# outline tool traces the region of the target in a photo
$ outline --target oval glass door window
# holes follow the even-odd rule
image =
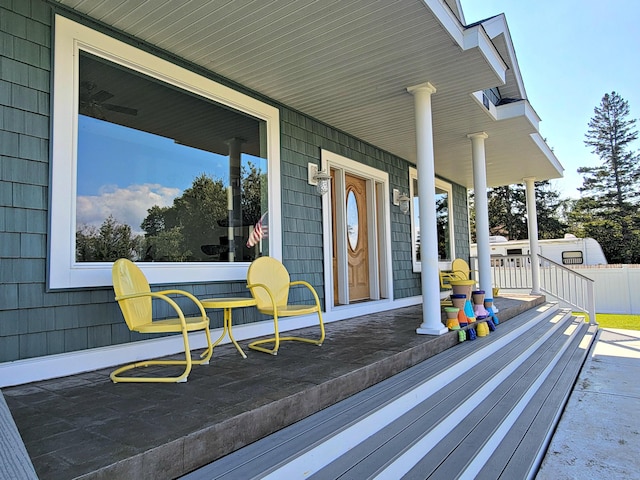
[[[358,243],[358,238],[359,234],[358,229],[358,207],[355,194],[352,190],[348,192],[347,201],[347,235],[349,244],[352,250],[355,250]]]

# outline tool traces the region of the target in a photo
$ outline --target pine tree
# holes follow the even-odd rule
[[[526,190],[524,184],[518,184],[492,188],[487,190],[489,220],[490,224],[490,235],[498,235],[506,237],[511,240],[520,240],[528,238],[528,229],[526,199]],[[535,182],[538,231],[539,238],[560,238],[565,232],[567,227],[561,218],[562,210],[565,206],[566,200],[560,199],[560,193],[553,189],[549,181]],[[471,210],[472,240],[475,241],[475,212]],[[473,206],[473,196],[470,202]]]
[[[640,219],[637,212],[639,195],[640,171],[639,156],[631,150],[631,143],[639,137],[635,128],[636,120],[628,118],[630,112],[628,103],[615,92],[604,95],[599,106],[594,109],[594,115],[589,122],[585,142],[602,161],[601,165],[596,167],[581,167],[577,172],[584,175],[583,186],[578,189],[583,195],[575,204],[570,217],[583,235],[592,237],[599,241],[610,263],[640,263]]]
[[[595,167],[583,167],[578,169],[578,173],[584,174],[583,186],[577,190],[598,202],[600,210],[606,211],[612,208],[622,211],[626,209],[630,203],[635,203],[640,193],[637,188],[640,177],[640,165],[638,165],[638,156],[629,150],[631,142],[638,138],[638,133],[635,127],[636,119],[628,119],[629,113],[629,104],[615,92],[603,96],[600,106],[594,109],[595,116],[589,121],[585,142],[602,161],[602,165]]]

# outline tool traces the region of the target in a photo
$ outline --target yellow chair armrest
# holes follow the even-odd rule
[[[273,295],[270,289],[267,285],[263,284],[259,284],[255,283],[257,284],[247,284],[247,288],[251,289],[254,288],[261,288],[265,290],[269,297],[272,305],[273,310],[276,311],[277,307],[274,296]],[[260,309],[259,306],[258,304],[258,309]]]
[[[125,295],[119,296],[114,299],[117,301],[135,298],[148,297],[157,298],[165,301],[171,305],[176,312],[181,322],[182,327],[185,332],[187,328],[186,320],[182,311],[178,304],[164,293],[171,292],[171,290],[163,292],[144,292]],[[203,318],[207,318],[204,315]]]
[[[176,294],[184,296],[192,300],[200,311],[202,318],[206,318],[205,310],[202,304],[199,299],[189,292],[181,290],[172,289],[157,292],[156,293],[164,295],[172,294]]]
[[[294,281],[290,282],[290,286],[305,286],[312,294],[315,300],[315,302],[319,309],[320,305],[319,298],[315,289],[311,284],[305,281],[299,280],[298,281]]]

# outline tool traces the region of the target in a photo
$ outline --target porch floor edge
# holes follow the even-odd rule
[[[293,342],[285,343],[276,357],[250,350],[248,359],[241,359],[231,344],[216,347],[210,366],[194,367],[186,384],[112,384],[105,370],[3,389],[5,397],[38,474],[41,479],[148,478],[176,478],[342,400],[456,345],[458,341],[456,332],[435,336],[416,335],[415,329],[421,322],[421,306],[411,306],[327,324],[327,339],[321,347]],[[498,299],[500,324],[546,302],[543,296],[517,295]],[[313,326],[297,332],[313,335]]]

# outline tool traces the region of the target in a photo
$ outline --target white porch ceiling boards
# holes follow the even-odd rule
[[[464,30],[443,1],[439,0],[213,0],[101,0],[58,0],[64,5],[212,71],[410,161],[416,162],[413,96],[406,92],[407,87],[428,81],[438,89],[432,97],[436,174],[469,187],[473,186],[471,146],[466,134],[484,131],[490,136],[486,142],[489,186],[517,183],[528,175],[541,179],[559,178],[562,170],[552,154],[544,152],[529,136],[537,132],[537,126],[523,118],[495,121],[471,96],[472,92],[503,84],[504,72],[496,71],[496,64],[510,65],[492,45],[486,55],[477,47],[463,49],[460,44]],[[481,42],[487,37],[480,25],[470,32]]]

